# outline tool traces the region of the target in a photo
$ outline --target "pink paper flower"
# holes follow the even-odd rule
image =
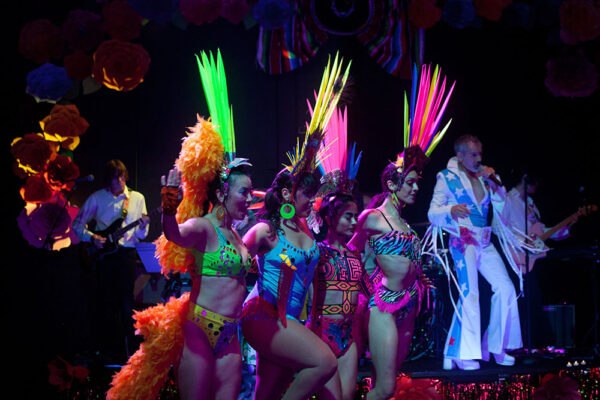
[[[94,50],[103,39],[104,33],[100,16],[92,12],[85,10],[72,10],[69,14],[65,22],[62,27],[63,35],[67,41],[69,48],[74,51],[79,50],[86,52]]]
[[[479,15],[489,20],[493,21],[497,21],[501,18],[504,8],[505,8],[512,3],[512,0],[475,0],[473,1],[477,15]]]
[[[436,0],[410,0],[408,7],[408,13],[409,19],[416,27],[424,29],[430,28],[438,22],[441,18],[442,10],[435,6]]]
[[[594,64],[589,61],[584,55],[581,50],[575,53],[568,55],[562,55],[554,60],[548,61],[546,65],[547,75],[545,80],[545,84],[554,96],[575,97],[586,97],[593,93],[598,87],[598,73]]]
[[[222,5],[221,12],[221,16],[226,19],[231,23],[236,24],[240,23],[243,19],[250,11],[250,7],[246,0],[223,0]]]
[[[560,36],[562,41],[568,44],[573,44],[594,39],[600,36],[600,2],[591,0],[565,0],[560,7],[560,27],[561,25]]]
[[[578,390],[578,383],[574,380],[568,377],[558,376],[551,374],[547,374],[542,380],[542,385],[534,391],[533,400],[552,400],[556,399],[565,400],[581,400],[581,395]]]
[[[200,25],[204,23],[209,23],[214,21],[221,15],[222,1],[220,0],[180,0],[179,6],[180,6],[181,13],[185,20],[193,24]]]

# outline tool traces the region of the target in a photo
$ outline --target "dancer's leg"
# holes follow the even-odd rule
[[[389,399],[393,394],[396,383],[397,366],[398,344],[398,332],[394,315],[389,313],[379,311],[376,307],[372,307],[370,312],[369,325],[369,347],[376,376],[375,387],[367,394],[367,399],[371,400],[382,399]]]
[[[212,389],[214,364],[213,350],[209,343],[203,330],[191,322],[187,320],[184,325],[184,346],[181,358],[177,367],[177,374],[180,397],[183,400],[208,399],[212,398]]]
[[[292,319],[287,319],[287,328],[283,327],[279,321],[268,319],[246,320],[242,325],[244,335],[252,347],[256,350],[260,357],[266,358],[269,363],[268,367],[273,370],[271,363],[276,363],[283,369],[290,369],[298,372],[295,378],[283,397],[285,399],[305,399],[317,391],[335,374],[337,367],[337,360],[327,345],[305,326]],[[272,387],[271,378],[260,373],[257,379],[256,399],[269,398],[274,397],[261,397],[269,394],[264,392],[261,386]],[[341,392],[336,398],[341,398]]]
[[[241,387],[241,373],[242,365],[240,344],[236,335],[233,339],[224,352],[216,357],[215,380],[214,387],[215,399],[233,400],[237,400]]]

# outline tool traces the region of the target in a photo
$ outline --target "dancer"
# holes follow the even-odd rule
[[[352,195],[361,154],[354,160],[355,146],[349,154],[347,150],[347,134],[346,111],[337,110],[332,116],[324,140],[324,157],[319,167],[323,174],[317,199],[322,199],[318,212],[320,224],[315,229],[325,229],[326,239],[318,244],[320,255],[320,259],[313,287],[313,295],[310,321],[307,326],[327,344],[337,358],[337,372],[325,385],[319,393],[319,399],[331,398],[333,393],[342,393],[342,399],[347,400],[353,399],[357,381],[358,361],[363,345],[361,325],[367,299],[370,294],[372,286],[368,275],[364,269],[360,254],[352,251],[345,245],[352,236],[357,222],[358,212],[357,202]],[[359,293],[363,301],[359,303]]]
[[[237,331],[243,301],[246,295],[245,275],[250,265],[250,256],[241,239],[232,227],[233,221],[245,218],[251,201],[252,183],[247,171],[248,160],[235,157],[235,143],[230,108],[226,95],[225,76],[219,52],[216,63],[211,53],[210,59],[203,53],[199,66],[213,124],[200,118],[184,140],[176,166],[162,182],[163,236],[159,239],[157,249],[163,271],[189,272],[193,280],[192,290],[178,299],[171,299],[167,304],[150,308],[137,314],[137,327],[143,333],[146,340],[129,362],[115,377],[108,395],[108,399],[155,398],[168,375],[170,365],[174,363],[181,399],[237,399],[241,385],[241,352]]]
[[[449,160],[447,168],[439,173],[428,213],[429,219],[433,225],[443,228],[450,233],[450,251],[453,259],[460,289],[460,298],[449,329],[444,351],[444,369],[460,368],[468,370],[479,369],[479,364],[476,359],[489,358],[488,351],[492,353],[497,364],[511,366],[516,360],[505,351],[522,347],[520,324],[515,289],[502,260],[490,240],[491,228],[487,220],[488,210],[491,204],[495,215],[501,213],[506,196],[506,191],[497,178],[493,169],[482,164],[482,144],[478,138],[470,135],[463,135],[456,140],[454,147],[456,155]],[[490,321],[482,342],[480,335],[480,321],[478,279],[478,271],[491,284],[492,292]]]
[[[413,75],[413,107],[408,118],[408,103],[405,96],[405,122],[404,139],[405,151],[399,155],[395,163],[390,163],[384,170],[381,177],[382,192],[378,197],[384,200],[377,208],[367,209],[361,213],[354,236],[349,243],[349,247],[362,252],[367,243],[374,254],[380,276],[374,278],[376,286],[369,302],[369,347],[375,371],[375,385],[367,395],[367,399],[388,399],[393,395],[396,384],[396,375],[408,352],[421,297],[428,283],[422,272],[421,263],[421,246],[419,238],[402,217],[402,208],[415,202],[419,190],[418,183],[423,166],[428,156],[443,136],[449,124],[440,132],[435,131],[453,88],[449,91],[443,106],[438,108],[444,95],[445,78],[438,92],[439,69],[432,70],[427,66],[422,66],[418,95],[416,66]],[[438,96],[429,96],[430,88]]]
[[[312,281],[319,258],[319,250],[305,220],[311,212],[313,198],[319,186],[319,181],[314,171],[317,151],[329,118],[335,108],[348,73],[340,75],[342,63],[336,58],[331,69],[329,63],[325,71],[311,122],[308,127],[302,150],[291,157],[292,165],[279,173],[266,193],[263,209],[261,213],[262,221],[255,225],[243,238],[252,255],[258,255],[259,277],[244,306],[242,321],[243,336],[257,353],[257,379],[255,389],[255,400],[280,398],[284,391],[283,399],[305,399],[321,388],[336,373],[337,359],[327,345],[299,321],[306,299],[308,288]],[[341,399],[341,393],[332,393],[332,398]]]

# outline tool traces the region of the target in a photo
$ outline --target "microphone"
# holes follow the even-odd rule
[[[90,182],[94,181],[95,178],[93,174],[89,174],[89,175],[82,177],[77,178],[69,181],[69,182],[73,182],[76,184],[78,184],[82,182]]]
[[[503,186],[500,180],[497,175],[493,174],[489,174],[487,178],[488,179],[495,183],[495,184],[499,186]]]
[[[485,176],[483,177],[491,181],[497,185],[499,186],[503,186],[499,178],[496,174],[492,173],[485,177]],[[478,171],[481,175],[483,167],[481,164],[478,169]]]

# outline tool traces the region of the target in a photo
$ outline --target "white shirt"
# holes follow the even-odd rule
[[[121,226],[125,226],[141,218],[143,214],[147,214],[146,206],[144,196],[140,193],[125,187],[124,192],[117,196],[113,195],[108,189],[104,188],[95,192],[87,199],[74,220],[72,226],[79,238],[83,241],[91,241],[91,237],[93,232],[88,229],[88,225],[92,220],[96,220],[96,225],[95,230],[103,230],[110,226],[115,220],[122,217],[122,212],[126,198],[128,198],[127,215]],[[135,243],[147,236],[149,228],[147,224],[142,230],[139,225],[137,227],[127,231],[119,241],[120,245],[126,247],[134,247]]]
[[[514,188],[509,191],[503,214],[504,219],[507,223],[525,233],[525,206],[524,202],[516,188]],[[527,218],[527,226],[528,234],[535,233],[539,235],[540,232],[545,232],[549,230],[540,220],[540,213],[538,209],[530,196],[527,196],[528,207]],[[569,237],[569,227],[565,226],[552,235],[550,238],[556,240],[560,240]]]

